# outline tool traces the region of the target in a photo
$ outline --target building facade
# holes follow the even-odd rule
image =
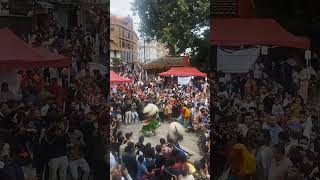
[[[111,15],[110,18],[110,60],[111,64],[116,63],[118,63],[114,61],[119,61],[134,65],[139,63],[138,58],[138,37],[136,33],[133,28],[133,21],[131,17],[122,17]]]
[[[227,18],[225,17],[232,18],[249,18],[254,17],[254,4],[252,0],[211,0],[210,6],[211,10],[211,17],[216,18]]]
[[[31,32],[32,28],[32,0],[26,0],[22,1],[16,0],[0,0],[0,28],[4,28],[7,27],[14,31],[16,34],[21,35],[26,32]]]
[[[153,40],[149,42],[143,39],[142,38],[139,42],[139,61],[144,64],[161,58],[168,55],[168,51],[165,46],[164,44],[160,43],[155,40]]]
[[[99,21],[96,14],[92,10],[94,5],[96,10],[99,8],[103,10],[108,9],[109,0],[36,0],[38,1],[30,0],[0,0],[0,28],[6,27],[10,28],[18,34],[25,33],[29,33],[37,27],[46,27],[50,22],[50,17],[52,17],[58,22],[58,26],[66,28],[70,27],[79,26],[81,23],[85,29],[90,29],[92,30],[97,29],[97,25]],[[104,12],[105,16],[107,16],[109,12]],[[103,14],[102,12],[99,14]]]

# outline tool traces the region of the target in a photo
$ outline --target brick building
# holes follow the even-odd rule
[[[128,64],[132,65],[132,68],[137,64],[139,63],[138,58],[138,40],[139,40],[137,35],[133,28],[133,21],[131,17],[122,17],[111,15],[110,18],[110,59],[111,64],[110,65],[120,63],[115,61],[119,61],[122,63]]]

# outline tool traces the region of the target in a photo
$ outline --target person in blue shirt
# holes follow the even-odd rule
[[[283,129],[276,123],[276,119],[273,115],[272,118],[271,116],[268,123],[264,122],[263,125],[263,129],[265,129],[269,131],[271,138],[272,145],[278,144],[279,142],[279,135],[281,131],[282,133]]]
[[[147,179],[147,177],[152,175],[154,174],[153,170],[152,172],[149,172],[145,164],[145,159],[143,155],[139,155],[141,156],[138,156],[138,161],[137,176],[137,180],[140,180]]]

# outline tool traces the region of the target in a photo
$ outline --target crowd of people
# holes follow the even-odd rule
[[[100,42],[98,46],[96,42],[105,41],[105,39],[99,39],[102,37],[97,37],[97,32],[93,30],[88,30],[81,24],[77,26],[65,28],[63,27],[59,27],[59,24],[55,18],[51,15],[48,25],[43,27],[41,26],[37,27],[31,34],[24,34],[23,39],[28,43],[35,47],[39,47],[39,46],[47,48],[54,53],[56,53],[70,57],[72,57],[72,73],[75,74],[79,71],[81,64],[85,63],[92,62],[95,57],[97,57],[100,49],[106,52],[105,48],[108,46],[102,47],[96,47],[104,44]]]
[[[302,64],[293,66],[285,62],[276,62],[270,67],[264,62],[259,59],[254,65],[248,74],[220,74],[220,78],[215,79],[212,83],[211,99],[211,111],[214,115],[213,144],[212,156],[213,168],[212,177],[223,179],[235,179],[280,180],[300,180],[304,179],[313,180],[320,178],[319,167],[319,157],[318,116],[317,111],[314,106],[310,106],[308,97],[309,81],[316,78],[312,73],[311,68]]]
[[[208,104],[209,88],[204,78],[195,78],[187,85],[179,85],[177,79],[169,77],[165,78],[154,75],[148,75],[146,78],[141,71],[128,70],[126,71],[121,71],[120,75],[128,77],[132,79],[135,83],[113,85],[110,98],[111,112],[111,149],[110,172],[112,180],[124,178],[136,180],[149,179],[209,179],[209,165],[210,141],[209,143],[210,123]],[[159,144],[152,144],[149,142],[144,143],[144,136],[157,136],[157,126],[150,129],[155,133],[149,134],[142,128],[140,137],[138,130],[132,133],[128,132],[124,133],[124,129],[128,125],[136,123],[140,124],[145,127],[147,117],[146,112],[146,108],[151,104],[155,105],[158,110],[154,117],[162,124],[167,124],[174,122],[180,123],[184,130],[188,133],[195,136],[199,136],[199,142],[198,142],[201,158],[192,163],[188,158],[193,155],[185,151],[166,137],[161,137]],[[133,142],[134,136],[139,137],[139,142]]]
[[[88,64],[94,56],[94,42],[92,33],[86,32],[82,26],[69,29],[60,28],[53,20],[48,29],[38,28],[29,38],[25,36],[25,41],[35,46],[43,46],[55,52],[72,58],[72,71],[70,80],[66,68],[54,68],[19,70],[17,74],[19,87],[17,92],[10,88],[7,82],[1,82],[0,105],[0,179],[7,180],[33,180],[37,179],[46,180],[64,180],[71,179],[76,180],[80,178],[84,180],[93,179],[99,180],[108,178],[108,168],[109,157],[107,144],[109,139],[107,135],[109,111],[107,102],[108,88],[105,73],[91,68]]]
[[[80,176],[85,180],[92,176],[96,179],[105,179],[107,176],[107,143],[108,139],[106,135],[107,131],[107,119],[109,112],[105,92],[100,88],[100,84],[104,84],[105,81],[98,72],[92,73],[87,69],[85,76],[77,76],[73,78],[70,87],[64,87],[54,78],[46,83],[44,72],[38,71],[28,71],[22,73],[22,79],[20,87],[21,93],[19,96],[13,93],[8,87],[7,83],[2,83],[0,97],[1,131],[1,144],[0,148],[2,153],[0,156],[2,167],[1,172],[13,179],[22,180],[29,176],[34,176],[43,177],[43,179],[56,180],[57,176],[62,180],[66,180],[68,176],[76,180]],[[23,174],[26,173],[22,168],[34,170],[33,175]],[[81,175],[77,172],[79,167],[81,170]]]

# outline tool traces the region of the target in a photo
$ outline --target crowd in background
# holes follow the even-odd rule
[[[23,175],[28,170],[22,171],[22,167],[33,170],[36,169],[32,176],[36,175],[45,179],[53,180],[57,179],[57,171],[60,179],[67,179],[67,175],[74,179],[79,179],[78,168],[81,168],[82,180],[88,179],[89,175],[94,176],[94,179],[104,179],[107,175],[107,135],[107,119],[109,112],[107,108],[107,101],[103,90],[100,85],[106,81],[96,70],[94,74],[87,69],[84,76],[77,76],[73,78],[70,86],[64,87],[54,78],[46,83],[44,72],[39,71],[32,71],[22,72],[22,80],[20,86],[21,94],[17,95],[10,91],[7,83],[2,83],[0,97],[1,128],[0,132],[1,136],[1,161],[4,165],[1,170],[5,174],[9,172],[8,177],[24,180]]]
[[[144,75],[141,71],[130,70],[119,73],[130,78],[135,82],[130,84],[119,84],[112,87],[110,99],[112,124],[111,122],[111,153],[110,170],[112,179],[120,179],[125,177],[138,180],[143,179],[169,179],[173,178],[192,179],[209,179],[209,159],[210,147],[209,143],[210,123],[208,104],[209,89],[207,84],[204,79],[199,78],[195,78],[187,85],[179,85],[175,78],[164,78],[153,75],[148,75],[146,79]],[[201,158],[195,162],[190,162],[185,154],[180,154],[174,146],[166,141],[166,137],[162,137],[158,145],[153,145],[149,142],[144,142],[143,136],[139,137],[139,142],[133,142],[133,136],[139,136],[138,129],[135,133],[123,133],[123,126],[130,124],[137,123],[143,124],[145,119],[143,112],[144,107],[149,103],[156,104],[159,108],[158,119],[163,123],[180,122],[191,135],[199,136],[199,147],[201,154]],[[188,163],[194,164],[196,168],[189,168]]]
[[[99,49],[103,49],[104,52],[106,47],[102,48],[98,46],[105,44],[103,43],[96,44],[100,41],[105,41],[105,39],[99,39],[102,37],[97,37],[97,33],[94,29],[88,30],[81,24],[79,26],[69,27],[59,27],[59,23],[57,22],[55,18],[50,16],[50,20],[47,26],[41,26],[37,27],[31,34],[25,34],[23,38],[25,41],[35,47],[39,47],[39,46],[47,48],[54,53],[57,53],[68,57],[72,57],[72,71],[74,74],[78,72],[80,68],[81,64],[85,64],[94,60],[97,56],[99,52]]]
[[[11,89],[6,82],[1,82],[0,107],[0,179],[11,180],[31,180],[35,179],[48,180],[64,180],[71,179],[76,180],[80,178],[83,180],[94,179],[98,180],[107,179],[108,175],[107,165],[109,157],[107,143],[107,135],[109,111],[107,101],[108,89],[107,85],[108,81],[103,73],[96,69],[92,69],[87,63],[91,61],[95,53],[93,33],[86,32],[82,26],[66,29],[59,27],[56,22],[52,21],[48,29],[39,28],[32,35],[23,37],[26,41],[34,46],[42,46],[48,48],[53,52],[72,57],[72,72],[69,80],[67,68],[53,68],[21,70],[17,73],[19,88],[18,94]]]
[[[231,179],[284,180],[319,179],[319,157],[318,116],[317,111],[314,106],[310,106],[310,101],[308,93],[312,87],[310,81],[316,78],[311,68],[302,64],[293,66],[283,61],[279,63],[275,62],[270,67],[264,62],[259,59],[253,66],[249,73],[244,75],[240,74],[220,74],[222,78],[213,80],[212,85],[212,90],[211,110],[214,114],[213,145],[212,156],[213,168],[213,174],[214,178]]]

